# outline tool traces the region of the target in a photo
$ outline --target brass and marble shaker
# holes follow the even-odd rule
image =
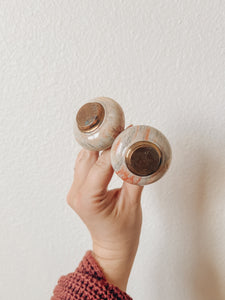
[[[99,151],[109,148],[112,144],[114,140],[118,135],[118,134],[124,130],[125,120],[123,111],[121,107],[117,102],[110,98],[104,97],[100,97],[92,100],[82,106],[79,110],[76,115],[76,119],[74,125],[74,134],[77,141],[82,147],[88,149],[88,150]]]
[[[172,158],[172,153],[170,145],[167,139],[160,131],[153,127],[142,125],[129,127],[117,136],[111,148],[111,163],[116,173],[120,178],[129,183],[137,185],[146,185],[155,182],[163,176],[168,169]]]

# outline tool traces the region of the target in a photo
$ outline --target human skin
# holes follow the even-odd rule
[[[110,158],[110,149],[104,150],[100,156],[99,152],[82,149],[78,154],[75,165],[73,182],[67,196],[67,202],[83,221],[86,225],[91,235],[93,248],[93,255],[103,271],[107,280],[122,290],[126,292],[127,285],[129,277],[138,247],[142,221],[141,197],[143,186],[137,186],[124,182],[121,188],[117,188],[112,190],[108,190],[108,186],[113,174]]]

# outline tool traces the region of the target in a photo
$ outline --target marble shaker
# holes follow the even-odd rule
[[[172,153],[170,145],[167,139],[160,131],[153,127],[142,125],[129,127],[117,136],[113,143],[111,150],[111,163],[117,175],[123,180],[129,183],[142,186],[155,182],[163,176],[168,169],[172,158]]]
[[[104,97],[100,97],[92,100],[82,106],[79,110],[76,115],[76,119],[74,125],[74,132],[75,138],[80,145],[84,148],[94,151],[100,151],[109,148],[112,144],[114,140],[118,135],[118,134],[124,130],[125,123],[125,119],[123,111],[121,107],[117,102],[110,98]]]

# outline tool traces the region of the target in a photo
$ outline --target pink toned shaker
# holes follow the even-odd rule
[[[111,163],[116,173],[122,180],[135,185],[146,185],[154,182],[161,178],[168,169],[172,158],[172,153],[170,145],[167,139],[160,131],[153,127],[141,125],[129,127],[124,130],[125,123],[123,110],[117,102],[110,98],[103,97],[92,100],[81,107],[77,113],[74,128],[75,139],[85,148],[89,150],[100,151],[111,147]]]
[[[129,183],[137,185],[146,185],[155,182],[163,176],[169,167],[171,161],[172,155],[170,144],[164,135],[157,129],[149,126],[140,125],[136,126],[133,126],[126,129],[115,139],[111,149],[111,159],[112,165],[117,175]]]

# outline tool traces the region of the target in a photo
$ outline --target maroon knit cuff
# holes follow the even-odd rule
[[[133,300],[129,295],[107,281],[103,272],[103,271],[93,256],[91,250],[88,250],[77,268],[74,272],[60,278],[57,285],[54,290],[54,294],[51,300],[73,300],[77,299],[84,300],[93,300],[97,299],[101,300]]]

